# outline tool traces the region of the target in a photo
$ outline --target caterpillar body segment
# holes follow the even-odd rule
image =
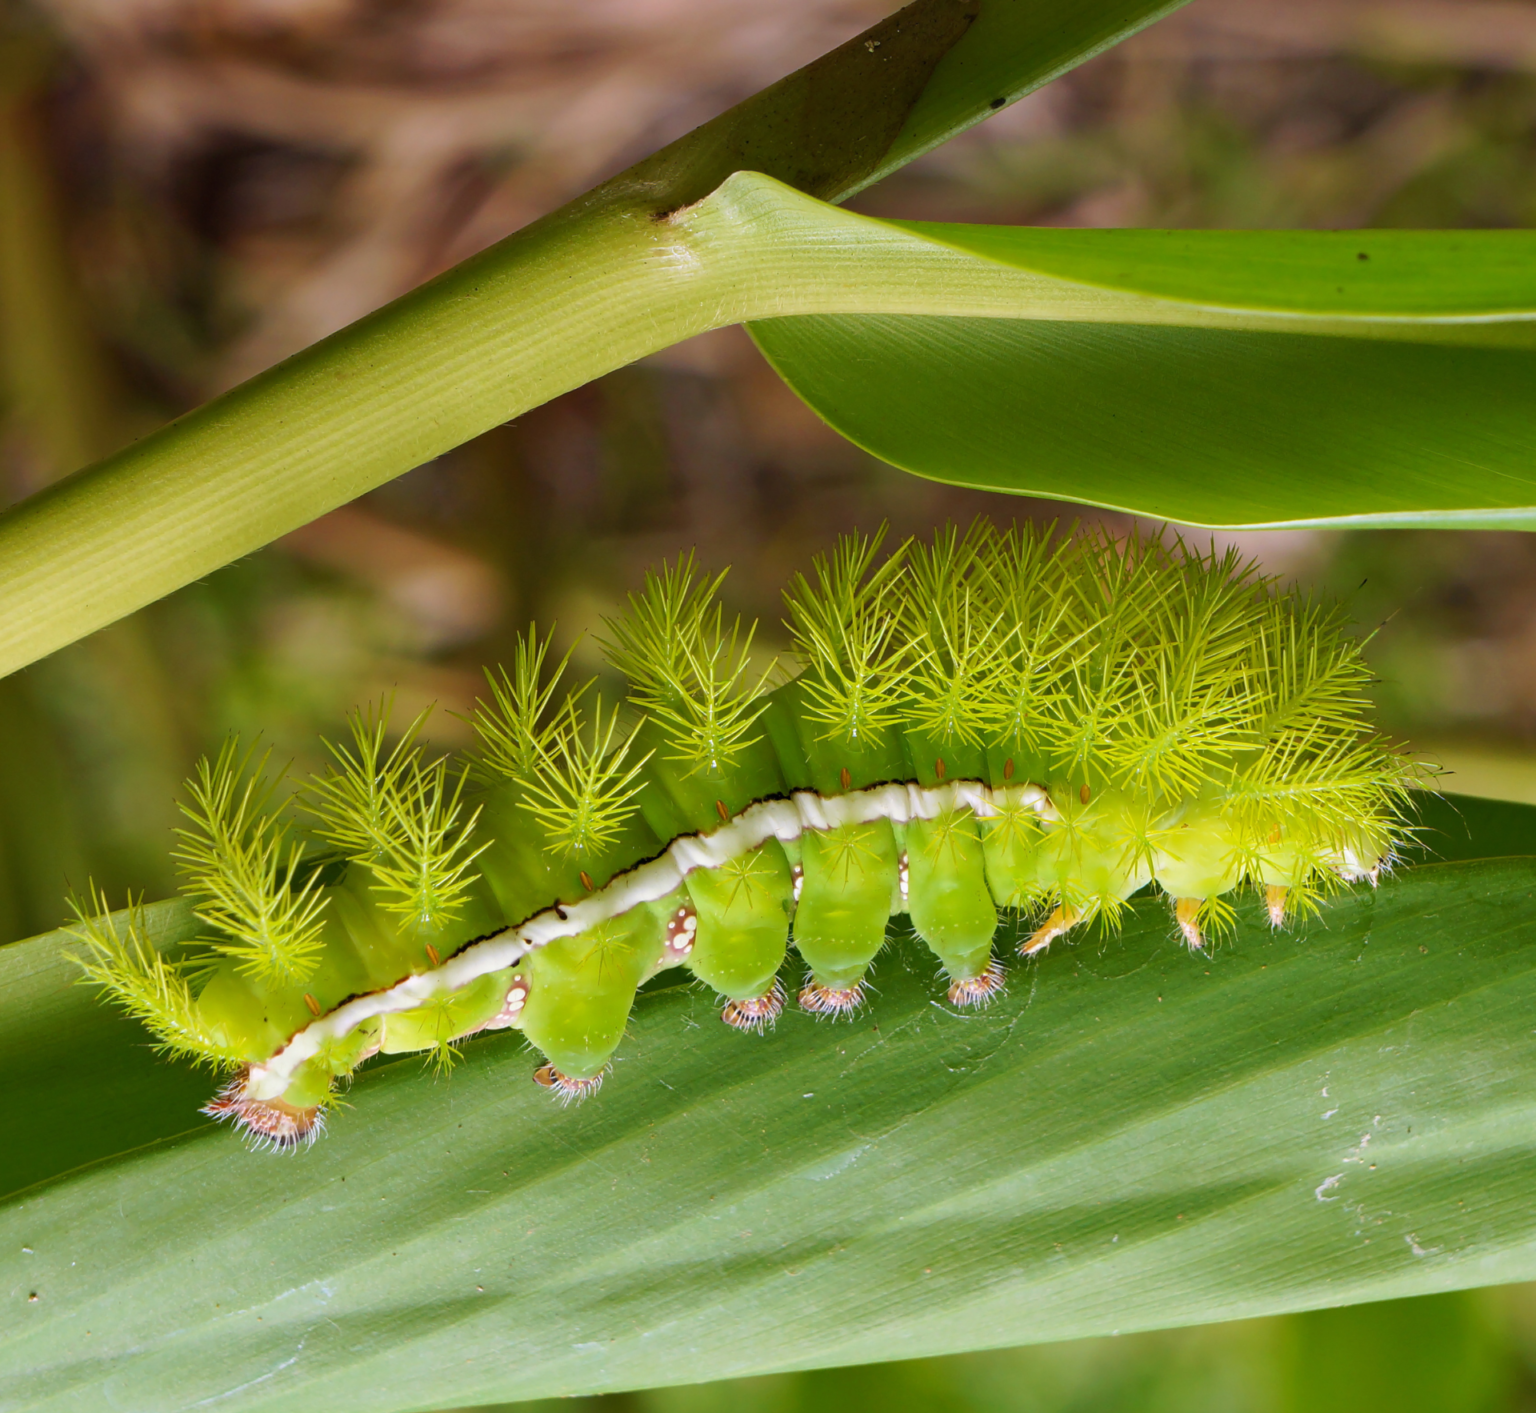
[[[1057,536],[978,523],[879,558],[879,541],[850,536],[785,593],[799,674],[773,688],[749,664],[752,630],[729,624],[689,557],[652,575],[608,633],[608,652],[632,684],[627,708],[599,701],[590,684],[563,692],[545,641],[530,631],[475,719],[481,747],[462,767],[424,757],[418,720],[387,750],[384,710],[360,713],[334,767],[299,796],[299,814],[325,852],[300,853],[295,824],[271,815],[261,770],[232,746],[198,773],[181,853],[208,945],[186,962],[161,958],[133,920],[82,909],[76,927],[85,973],[146,1023],[167,1050],[235,1074],[208,1109],[269,1146],[290,1147],[318,1133],[339,1084],[373,1053],[420,1052],[446,1068],[466,1035],[514,1027],[545,1057],[537,1078],[565,1102],[596,1091],[620,1046],[637,990],[659,971],[680,967],[718,994],[729,1026],[763,1033],[782,1013],[787,953],[798,952],[801,1008],[834,1017],[860,1006],[892,915],[904,914],[936,959],[953,1005],[985,1005],[1005,984],[993,943],[1001,911],[1034,917],[1026,958],[1094,919],[1112,927],[1131,896],[1154,882],[1174,904],[1170,930],[1196,950],[1231,919],[1233,890],[1254,884],[1274,925],[1314,911],[1330,890],[1375,876],[1392,862],[1414,769],[1368,728],[1359,648],[1335,613],[1266,582],[1232,558],[1149,541]]]
[[[691,951],[684,960],[696,976],[729,1002],[747,1006],[740,1014],[758,1016],[765,998],[772,994],[786,956],[794,904],[794,867],[783,845],[776,837],[714,869],[700,869],[690,874],[686,885],[695,920]]]

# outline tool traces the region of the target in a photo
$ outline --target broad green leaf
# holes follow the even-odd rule
[[[1536,401],[1536,232],[1202,232],[1042,230],[909,224],[905,229],[1037,276],[1055,295],[1021,317],[936,317],[880,314],[777,318],[752,325],[754,337],[780,374],[830,425],[886,461],[943,482],[1107,506],[1200,525],[1536,526]]]
[[[0,1410],[422,1410],[1183,1324],[1536,1277],[1536,913],[1536,859],[1426,864],[1336,899],[1303,935],[1271,934],[1246,903],[1237,937],[1206,959],[1181,952],[1164,904],[1144,899],[1121,936],[1054,950],[1039,967],[1014,966],[1011,993],[989,1013],[957,1016],[938,1003],[929,961],[899,941],[880,961],[876,1002],[852,1025],[789,1016],[763,1041],[726,1032],[705,995],[674,985],[643,997],[614,1079],[595,1102],[562,1111],[528,1081],[531,1058],[507,1035],[473,1042],[452,1078],[437,1081],[415,1061],[382,1065],[362,1077],[327,1139],[293,1158],[254,1155],[192,1116],[200,1083],[147,1059],[132,1035],[69,984],[56,936],[0,950],[8,1176],[0,1245],[10,1312],[0,1331]],[[1531,823],[1456,801],[1475,846],[1531,838]],[[186,936],[185,914],[156,914],[168,942]]]
[[[1405,336],[1421,340],[1434,334],[1414,325],[1430,319],[1468,327],[1459,336],[1476,342],[1514,340],[1536,347],[1536,268],[1531,261],[1532,235],[1527,231],[1198,231],[1115,229],[1098,230],[892,222],[901,228],[957,248],[1052,278],[1109,291],[1179,301],[1241,316],[1244,311],[1406,322]],[[1393,337],[1390,326],[1377,336]]]
[[[1465,796],[1421,794],[1416,797],[1416,846],[1407,852],[1414,861],[1451,862],[1491,857],[1524,856],[1536,857],[1536,807],[1499,800]]]
[[[826,290],[797,290],[796,249],[775,256],[750,229],[741,232],[735,258],[708,263],[688,235],[690,213],[738,171],[758,171],[812,197],[836,202],[1181,3],[1177,0],[918,0],[869,30],[569,204],[410,294],[134,444],[0,515],[0,674],[8,673],[557,395],[695,333],[769,313],[826,308]]]

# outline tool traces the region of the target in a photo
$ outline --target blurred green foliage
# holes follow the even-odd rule
[[[575,1408],[592,1413],[887,1413],[908,1409],[931,1413],[1512,1413],[1535,1406],[1536,1382],[1519,1357],[1514,1337],[1515,1302],[1495,1292],[1457,1292],[1416,1299],[1308,1312],[1276,1319],[846,1369],[832,1369],[602,1397],[506,1405],[507,1413],[548,1413]]]

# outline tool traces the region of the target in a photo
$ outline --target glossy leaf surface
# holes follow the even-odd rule
[[[1536,239],[1530,232],[1198,232],[1045,230],[908,224],[904,229],[1041,278],[1054,297],[1025,318],[831,314],[760,321],[751,327],[759,345],[792,387],[835,428],[884,460],[933,479],[987,489],[1078,501],[1201,525],[1313,525],[1536,526],[1536,321]],[[1086,307],[1072,311],[1067,290],[1079,290]]]
[[[1536,860],[1426,864],[1335,901],[1303,936],[1269,934],[1249,901],[1236,940],[1203,959],[1176,947],[1165,904],[1143,899],[1122,937],[1055,949],[1039,967],[1014,966],[1011,993],[989,1013],[960,1016],[939,1004],[930,962],[899,943],[879,962],[875,1004],[852,1025],[788,1016],[766,1041],[726,1032],[706,995],[672,986],[642,998],[617,1072],[597,1101],[562,1111],[528,1081],[531,1059],[511,1036],[469,1043],[464,1065],[444,1082],[410,1060],[367,1073],[319,1146],[288,1159],[251,1154],[192,1114],[208,1083],[147,1059],[140,1038],[70,984],[53,936],[0,950],[7,1163],[0,1257],[9,1312],[0,1330],[0,1409],[425,1409],[1173,1325],[1536,1276],[1536,912]],[[1447,858],[1530,846],[1532,811],[1435,803],[1426,840]],[[156,914],[167,940],[187,933],[184,913]]]

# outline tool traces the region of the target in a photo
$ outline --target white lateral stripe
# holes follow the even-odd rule
[[[981,781],[963,780],[928,788],[915,783],[890,783],[827,798],[810,791],[796,791],[788,798],[755,802],[715,831],[674,839],[660,856],[622,873],[588,897],[565,907],[546,909],[519,925],[472,944],[437,968],[414,975],[388,989],[354,998],[301,1030],[265,1065],[252,1065],[247,1092],[253,1100],[280,1097],[295,1070],[330,1041],[339,1041],[369,1019],[413,1009],[441,995],[457,992],[483,976],[514,966],[530,951],[561,938],[578,935],[644,904],[666,898],[695,870],[717,868],[742,857],[771,840],[793,841],[808,831],[824,832],[838,826],[886,821],[904,824],[964,807],[983,819],[997,816],[1002,808],[1027,807],[1050,822],[1056,817],[1047,793],[1038,784],[1011,785],[994,790]]]

